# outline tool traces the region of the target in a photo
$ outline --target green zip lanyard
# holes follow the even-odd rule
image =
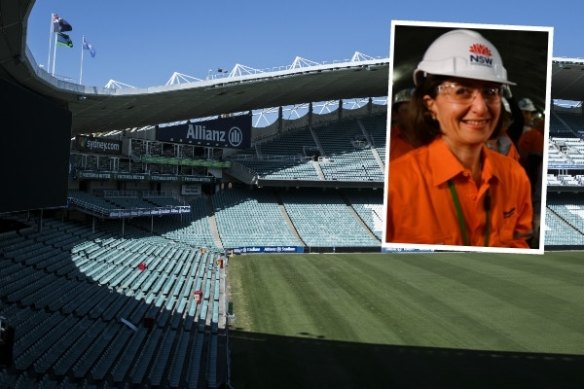
[[[459,198],[453,181],[449,179],[448,184],[450,191],[454,204],[456,212],[457,219],[461,232],[463,240],[463,244],[466,246],[470,246],[470,240],[468,234],[468,229],[467,229]],[[484,244],[485,248],[489,246],[490,224],[490,213],[491,209],[490,198],[490,193],[491,192],[487,191],[484,201],[484,206],[486,213],[485,229]]]

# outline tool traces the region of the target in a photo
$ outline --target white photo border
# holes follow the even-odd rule
[[[434,251],[438,252],[445,251],[529,254],[544,254],[545,242],[545,218],[547,198],[547,179],[549,148],[549,124],[551,113],[551,82],[553,43],[553,36],[554,28],[547,26],[538,26],[495,24],[426,21],[401,20],[391,20],[390,47],[390,58],[388,90],[387,133],[386,141],[384,183],[384,197],[383,201],[384,223],[382,241],[382,252],[395,252],[418,251],[423,252]],[[539,218],[539,247],[526,249],[516,248],[471,246],[419,244],[385,242],[387,231],[387,204],[389,180],[391,111],[391,101],[393,94],[393,85],[395,37],[396,26],[438,27],[448,29],[465,28],[463,29],[484,30],[529,31],[545,32],[548,34],[547,67],[545,95],[546,93],[545,104],[544,149],[542,166],[541,199]]]

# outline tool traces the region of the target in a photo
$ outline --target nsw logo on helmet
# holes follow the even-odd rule
[[[487,66],[492,67],[493,65],[492,53],[491,49],[487,46],[483,44],[478,43],[474,43],[469,47],[470,57],[469,55],[470,64],[475,64]]]

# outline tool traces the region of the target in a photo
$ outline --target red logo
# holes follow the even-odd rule
[[[492,56],[492,53],[490,49],[486,46],[482,44],[478,43],[475,43],[470,46],[469,51],[472,53],[487,56]]]

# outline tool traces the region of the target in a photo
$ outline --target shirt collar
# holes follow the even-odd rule
[[[447,181],[468,170],[460,162],[450,150],[442,138],[438,138],[428,145],[428,151],[430,167],[432,171],[432,185],[438,186],[447,182]],[[483,182],[490,182],[491,178],[499,176],[498,172],[489,155],[494,152],[490,150],[483,144],[482,151],[484,157],[483,161],[482,178]]]

